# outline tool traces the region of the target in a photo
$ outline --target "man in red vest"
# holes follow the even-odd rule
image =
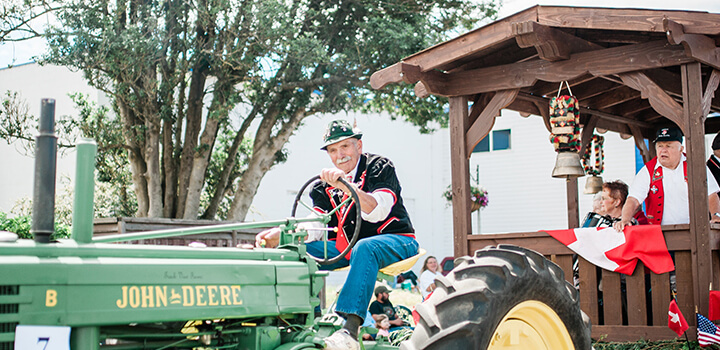
[[[629,195],[623,207],[621,220],[612,225],[616,230],[621,231],[625,226],[630,224],[631,219],[639,209],[642,202],[646,203],[646,215],[651,224],[669,225],[674,224],[686,224],[690,222],[688,187],[687,182],[687,164],[682,145],[683,135],[679,128],[660,128],[656,134],[655,145],[657,156],[647,163],[637,174],[629,190]],[[720,209],[720,201],[717,194],[720,188],[710,172],[706,166],[706,173],[708,188],[708,205],[711,213],[718,213]],[[719,221],[720,217],[713,215],[713,221]]]

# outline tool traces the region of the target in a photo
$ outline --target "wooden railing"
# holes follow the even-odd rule
[[[671,297],[671,273],[655,274],[644,268],[640,261],[632,275],[625,275],[600,269],[579,257],[579,285],[581,309],[589,316],[592,322],[592,338],[613,341],[662,340],[675,338],[676,334],[667,327],[668,307]],[[690,327],[686,334],[692,339],[696,337],[694,296],[695,280],[692,265],[691,239],[688,225],[668,225],[662,227],[668,249],[674,255],[676,288],[678,304]],[[473,255],[475,251],[489,245],[510,244],[536,250],[560,266],[564,271],[566,280],[573,284],[573,252],[555,239],[543,232],[468,235],[468,254]],[[712,251],[712,268],[708,271],[697,271],[696,274],[711,274],[713,289],[720,289],[720,256],[717,249],[720,244],[720,225],[712,224],[710,235]]]
[[[112,218],[100,218],[94,220],[94,235],[99,236],[122,233],[130,233],[169,229],[222,224],[228,222],[207,220],[191,220],[159,218],[110,217]],[[260,229],[248,229],[241,231],[236,231],[212,233],[200,235],[192,235],[172,238],[152,239],[132,242],[136,244],[175,245],[185,246],[192,242],[200,242],[212,247],[234,247],[241,243],[254,244],[255,240],[255,235],[260,232]]]

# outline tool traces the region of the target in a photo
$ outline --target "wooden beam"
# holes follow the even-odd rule
[[[603,119],[624,124],[630,124],[638,126],[644,128],[655,128],[652,124],[644,122],[640,120],[626,118],[608,113],[580,106],[579,110],[581,114],[595,115]],[[530,95],[523,93],[519,93],[517,97],[519,99],[531,101],[536,101],[547,106],[549,102],[549,99],[538,96]]]
[[[466,138],[466,154],[468,158],[477,144],[492,128],[496,117],[500,115],[500,111],[514,101],[520,89],[515,89],[513,90],[508,90],[498,91],[482,111],[476,121],[472,124],[467,132]]]
[[[622,86],[621,84],[617,84],[616,82],[596,77],[589,75],[594,79],[583,84],[577,85],[579,86],[572,85],[573,93],[580,101],[586,101],[591,98],[601,95],[614,90]],[[583,104],[587,105],[586,103]]]
[[[402,66],[403,62],[399,62],[387,67],[373,73],[370,78],[370,84],[373,89],[380,89],[391,83],[397,83],[403,81]]]
[[[469,158],[466,147],[466,132],[468,128],[468,103],[466,97],[453,97],[449,99],[449,121],[451,148],[451,157],[453,222],[454,252],[455,257],[468,255],[468,237],[471,233],[470,196],[469,167]]]
[[[687,122],[688,127],[686,135],[688,170],[688,178],[693,180],[688,182],[692,263],[693,281],[695,281],[694,305],[700,314],[707,314],[708,310],[709,291],[712,277],[711,260],[711,250],[709,230],[707,183],[706,177],[704,123],[705,117],[702,113],[702,84],[700,63],[692,63],[681,66],[681,71],[684,101],[683,117]]]
[[[474,124],[483,111],[490,102],[493,94],[479,94],[474,96],[472,105],[470,108],[470,113],[468,119],[469,126],[470,125]]]
[[[587,87],[592,86],[596,83],[590,84],[585,84],[598,78],[589,74],[570,80],[567,81],[574,91],[575,96],[579,97],[592,96],[592,90]],[[538,81],[536,84],[526,90],[534,95],[545,96],[555,95],[558,90],[558,83],[541,81]]]
[[[663,19],[668,18],[683,24],[687,33],[714,35],[720,32],[720,15],[711,13],[696,11],[671,11],[636,9],[601,8],[581,7],[565,7],[539,6],[538,11],[538,23],[554,27],[573,28],[602,29],[619,32],[620,31],[651,32],[664,33]]]
[[[644,73],[670,95],[678,99],[682,100],[682,94],[681,79],[680,75],[664,69],[645,70]],[[711,103],[710,109],[720,109],[720,96],[714,97],[716,98],[710,97]],[[712,80],[712,72],[710,80]],[[704,97],[704,102],[707,97]]]
[[[646,99],[638,98],[607,109],[606,108],[606,112],[615,115],[622,115],[627,118],[636,119],[638,114],[646,110],[652,110],[652,107]]]
[[[572,53],[601,49],[603,47],[570,34],[547,26],[542,25],[534,21],[511,23],[512,32],[517,42],[518,46],[522,48],[533,47],[537,50],[539,58],[548,61],[555,61],[568,59]]]
[[[633,125],[629,125],[629,127],[633,136],[635,144],[637,148],[640,152],[643,159],[643,163],[649,162],[652,158],[648,147],[645,142],[645,140],[639,127]]]
[[[530,9],[497,21],[491,24],[474,30],[461,35],[455,38],[439,44],[403,59],[404,62],[421,67],[424,72],[433,69],[441,69],[445,65],[459,60],[473,54],[500,45],[503,41],[514,40],[511,30],[511,23],[518,22],[522,22],[536,19],[536,13],[534,9]]]
[[[550,122],[549,103],[547,102],[533,101],[543,119],[544,124],[548,132],[551,133],[552,131],[552,126]]]
[[[720,82],[720,71],[714,68],[707,83],[705,90],[703,94],[702,103],[702,114],[705,118],[710,111],[711,107],[712,100],[714,96],[718,86]]]
[[[663,26],[667,34],[668,40],[671,44],[676,45],[682,44],[689,56],[716,69],[720,69],[720,48],[716,47],[715,40],[705,35],[699,34],[691,34],[685,33],[683,25],[665,17],[663,21]]]
[[[620,85],[595,97],[582,99],[584,105],[590,108],[598,110],[603,110],[611,107],[640,97],[640,93],[638,91],[625,86]]]
[[[582,130],[581,139],[581,146],[578,152],[581,156],[584,154],[590,142],[592,137],[599,118],[596,116],[591,116],[588,121],[584,126]]]
[[[428,91],[432,94],[444,96],[461,96],[494,91],[528,87],[533,85],[537,80],[559,82],[573,79],[586,74],[597,76],[609,75],[661,67],[674,66],[692,61],[680,46],[669,46],[665,41],[656,41],[641,44],[629,45],[573,54],[570,59],[554,62],[550,62],[539,59],[523,62],[453,73],[434,77],[443,81],[435,82],[438,88],[434,88],[426,85]]]
[[[686,121],[682,116],[683,110],[681,106],[670,96],[654,82],[643,73],[639,72],[633,72],[629,73],[624,73],[619,75],[624,84],[641,92],[641,97],[647,99],[654,110],[672,121],[676,124],[687,134],[688,131]]]

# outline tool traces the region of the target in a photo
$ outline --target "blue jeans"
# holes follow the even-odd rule
[[[419,245],[414,238],[395,234],[382,234],[360,239],[353,249],[350,260],[342,259],[334,264],[321,266],[321,270],[330,270],[350,266],[350,271],[336,303],[336,312],[341,315],[352,314],[364,319],[367,313],[367,309],[373,294],[375,283],[379,269],[418,254]],[[311,255],[322,258],[324,254],[324,243],[320,241],[307,242],[307,252]],[[328,257],[334,257],[340,254],[336,247],[334,241],[329,241],[327,246],[328,252]]]

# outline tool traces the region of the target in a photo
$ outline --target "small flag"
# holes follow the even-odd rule
[[[668,327],[672,330],[680,337],[689,327],[677,304],[675,300],[672,300],[669,305],[668,318]]]
[[[720,319],[720,291],[710,291],[709,302],[709,316],[708,318],[712,321]]]
[[[698,327],[698,339],[699,345],[703,347],[712,344],[720,344],[720,329],[708,319],[700,314],[696,314]]]

